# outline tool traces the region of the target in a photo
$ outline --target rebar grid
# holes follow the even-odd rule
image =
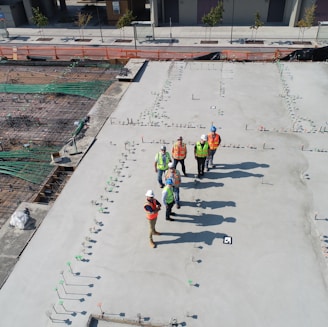
[[[31,149],[36,146],[53,146],[62,147],[72,135],[76,127],[75,123],[88,114],[97,100],[79,96],[67,95],[62,93],[44,94],[25,94],[1,93],[0,102],[0,154],[3,158],[0,176],[0,229],[21,202],[30,201],[41,192],[40,202],[53,202],[61,191],[72,172],[56,173],[47,184],[43,198],[42,192],[48,176],[52,174],[53,167],[49,166],[51,158],[48,152],[48,162],[41,170],[44,159],[35,157],[27,159],[36,162],[35,164],[27,164],[26,159],[19,157],[24,151],[31,154]],[[113,80],[122,67],[110,67],[106,65],[102,67],[79,67],[75,62],[68,67],[52,66],[33,67],[29,66],[0,66],[0,83],[12,86],[20,84],[24,85],[58,83],[69,83],[83,81],[106,81]],[[39,171],[42,178],[29,178]]]

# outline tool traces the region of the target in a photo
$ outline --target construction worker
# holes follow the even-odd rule
[[[165,185],[163,182],[163,173],[168,169],[168,165],[170,161],[171,163],[171,158],[170,154],[166,151],[166,146],[164,145],[161,146],[161,151],[156,154],[154,163],[155,171],[157,174],[157,179],[159,184],[162,189]]]
[[[201,135],[200,141],[196,142],[194,149],[194,154],[196,161],[197,159],[198,177],[200,177],[204,175],[204,173],[205,163],[206,159],[209,154],[209,145],[207,141],[207,135],[203,135],[205,134]]]
[[[173,180],[170,178],[166,180],[166,184],[162,192],[162,201],[163,203],[166,207],[166,212],[165,214],[166,220],[170,221],[174,221],[175,220],[170,217],[171,215],[173,216],[176,214],[172,212],[172,207],[173,207],[175,203],[174,199],[173,186]]]
[[[174,197],[177,209],[180,209],[180,202],[179,189],[181,182],[181,175],[179,171],[174,167],[174,162],[173,164],[172,162],[168,164],[168,169],[165,174],[165,180],[169,179],[170,177],[173,181],[173,189]]]
[[[209,154],[206,160],[205,167],[206,165],[206,169],[208,172],[211,165],[211,169],[212,168],[216,167],[213,164],[213,159],[217,149],[219,146],[221,142],[221,138],[219,134],[217,133],[216,132],[216,127],[212,125],[210,131],[209,135],[208,133]]]
[[[185,143],[183,143],[183,139],[181,135],[174,144],[172,148],[172,155],[174,166],[175,169],[176,168],[179,161],[180,162],[184,176],[187,176],[186,172],[185,165],[184,161],[187,155],[187,148]]]
[[[155,198],[154,192],[152,190],[148,190],[145,195],[146,197],[146,202],[144,205],[144,209],[146,213],[146,216],[149,222],[149,232],[150,246],[155,249],[156,245],[153,240],[153,235],[161,235],[161,233],[157,232],[155,228],[155,226],[157,221],[158,213],[161,209],[161,205],[159,201]]]

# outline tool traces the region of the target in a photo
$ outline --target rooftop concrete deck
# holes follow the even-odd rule
[[[166,326],[176,320],[180,326],[272,326],[295,327],[322,326],[328,319],[327,265],[326,256],[328,241],[327,208],[327,128],[326,92],[328,84],[326,63],[270,63],[182,62],[147,62],[135,82],[131,83],[67,184],[22,255],[0,293],[1,324],[17,327],[52,326],[59,323],[75,326],[86,326],[91,314],[138,321]],[[157,249],[150,249],[148,242],[148,227],[143,208],[145,191],[152,188],[160,200],[161,194],[153,167],[154,156],[163,143],[169,148],[180,134],[188,145],[187,170],[189,176],[183,179],[181,191],[182,205],[174,222],[166,222],[162,211],[157,226],[162,235],[156,238]],[[195,177],[196,163],[193,157],[193,146],[202,134],[207,133],[212,123],[217,126],[223,142],[215,157],[216,167],[199,179]],[[224,236],[232,237],[232,244],[224,244]]]

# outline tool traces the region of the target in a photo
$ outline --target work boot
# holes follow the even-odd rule
[[[154,234],[152,235],[161,235],[161,233],[156,231],[152,233]]]
[[[156,245],[151,239],[150,242],[150,246],[151,248],[155,248],[156,246]]]

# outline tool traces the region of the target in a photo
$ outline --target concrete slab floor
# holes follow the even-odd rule
[[[1,264],[0,269],[0,288],[6,280],[13,268],[20,255],[23,251],[26,245],[33,236],[37,229],[39,227],[51,206],[42,204],[22,202],[17,208],[17,212],[22,211],[27,207],[30,211],[30,218],[24,230],[22,230],[10,226],[10,218],[8,220],[0,231],[1,248],[0,255],[0,260]]]
[[[173,318],[182,326],[270,326],[297,327],[320,326],[328,320],[327,264],[326,259],[328,245],[326,164],[327,158],[327,63],[299,63],[149,62],[137,80],[129,86],[112,114],[44,220],[0,292],[1,324],[13,326],[52,326],[57,321],[74,326],[85,326],[91,314],[99,314],[99,307],[108,316],[122,316],[133,321],[139,313],[151,323],[169,325]],[[153,166],[155,154],[164,143],[169,149],[180,134],[188,145],[187,169],[188,177],[183,178],[181,190],[182,208],[176,211],[176,222],[166,222],[162,211],[156,226],[163,235],[156,237],[157,249],[150,248],[148,242],[148,227],[143,208],[145,190],[152,189],[160,200],[162,191],[157,184]],[[199,179],[195,177],[196,163],[193,157],[193,146],[202,134],[207,134],[213,122],[224,141],[215,156],[216,167]],[[224,244],[225,236],[231,237],[233,244]]]

